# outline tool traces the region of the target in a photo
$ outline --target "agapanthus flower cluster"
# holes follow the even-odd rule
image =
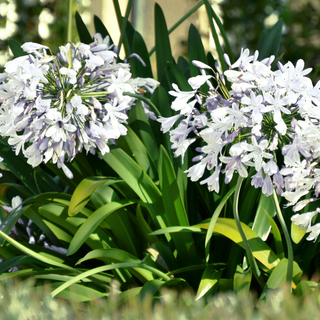
[[[102,39],[101,34],[95,34],[93,43],[89,45],[81,43],[77,45],[70,43],[60,47],[59,53],[54,57],[47,46],[34,43],[26,43],[21,47],[27,54],[8,62],[5,66],[5,73],[0,75],[0,135],[8,138],[8,142],[18,155],[20,150],[27,159],[28,163],[34,167],[51,161],[64,171],[69,178],[73,177],[72,173],[66,165],[64,161],[72,161],[76,154],[83,151],[93,153],[98,149],[103,154],[109,152],[108,144],[126,133],[127,112],[135,102],[135,98],[124,93],[142,94],[148,90],[152,92],[158,83],[152,79],[132,78],[129,63],[117,63],[116,48],[109,44],[109,38]],[[153,113],[144,105],[147,115],[153,117]]]
[[[275,191],[287,200],[289,206],[294,206],[293,211],[299,211],[318,196],[320,191],[320,170],[318,166],[320,151],[320,82],[313,86],[312,81],[306,76],[312,69],[304,69],[304,60],[299,60],[295,65],[290,62],[284,64],[278,63],[275,72],[271,68],[274,56],[259,61],[257,51],[252,56],[247,49],[241,51],[241,57],[232,65],[227,54],[224,59],[230,68],[220,76],[209,66],[199,61],[192,61],[200,70],[200,75],[190,78],[188,81],[192,89],[188,92],[180,91],[176,84],[172,85],[174,91],[169,92],[175,98],[170,107],[178,113],[170,118],[158,118],[163,132],[169,132],[175,155],[183,158],[188,148],[194,144],[197,139],[202,139],[193,150],[196,154],[193,160],[194,164],[186,172],[192,181],[200,180],[200,184],[207,184],[209,191],[219,192],[221,174],[226,184],[230,182],[235,172],[244,178],[250,177],[252,185],[256,188],[261,188],[264,195],[269,196]],[[318,211],[292,217],[297,225],[304,226],[310,234],[307,240],[315,240],[320,232],[320,224],[311,227],[311,220]],[[229,91],[225,77],[231,86]]]

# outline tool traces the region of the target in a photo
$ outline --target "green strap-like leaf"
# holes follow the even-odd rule
[[[203,230],[199,227],[181,226],[172,226],[174,227],[169,227],[157,230],[149,234],[152,235],[159,235],[167,233],[203,233]]]
[[[237,268],[233,279],[233,289],[236,294],[241,294],[245,296],[249,294],[250,287],[252,279],[252,270],[250,267],[246,270],[243,270],[241,266],[237,264]]]
[[[108,249],[100,249],[94,250],[90,252],[77,262],[78,265],[85,261],[95,259],[101,260],[107,263],[137,263],[137,264],[142,263],[140,259],[124,250],[116,248],[112,248]],[[154,279],[153,273],[148,270],[143,269],[139,268],[133,268],[130,272],[134,275],[143,283]]]
[[[78,284],[73,284],[73,286],[69,288],[68,288],[59,294],[58,293],[57,298],[65,299],[66,300],[76,302],[88,302],[94,300],[105,298],[109,295],[106,291],[107,290],[103,289],[97,290],[96,287],[90,287],[87,283],[86,285]],[[53,281],[50,283],[51,289],[53,289],[57,287],[63,283],[64,282],[57,282]],[[44,294],[47,294],[47,289],[45,285],[44,286]],[[40,291],[41,286],[37,284],[37,289],[39,289]]]
[[[11,258],[0,263],[0,274],[1,274],[8,271],[9,270],[14,267],[24,265],[28,265],[30,269],[30,264],[39,264],[39,260],[36,259],[27,255],[19,255]],[[48,266],[47,264],[43,264],[43,265]]]
[[[144,144],[130,127],[128,127],[127,130],[127,134],[123,138],[127,143],[131,151],[133,157],[139,165],[150,177],[153,181],[157,176],[157,170],[155,165],[152,159],[150,154],[146,148]],[[152,147],[155,149],[157,148]]]
[[[113,44],[113,41],[108,31],[101,20],[98,16],[94,15],[94,22],[95,30],[98,34],[99,32],[104,39],[107,36],[109,36],[110,42],[110,44]]]
[[[149,223],[146,220],[143,214],[144,211],[142,210],[148,210],[147,208],[140,205],[138,205],[136,211],[137,222],[138,222],[140,230],[141,230],[143,238],[146,239],[147,243],[149,244],[157,242],[159,240],[158,237],[151,235],[152,230]]]
[[[249,246],[252,252],[253,256],[270,270],[277,266],[280,260],[277,256],[263,240],[249,227],[245,224],[241,223],[242,228],[249,244]],[[234,219],[224,218],[218,218],[213,231],[223,235],[239,245],[244,249],[244,245],[241,236],[237,228],[236,223]],[[210,223],[206,222],[195,225],[194,227],[198,227],[208,229]]]
[[[145,66],[143,66],[141,62],[137,59],[133,57],[132,64],[132,69],[133,69],[136,76],[141,77],[148,77],[153,78],[153,77],[150,60],[147,48],[143,38],[139,32],[135,31],[133,38],[133,52],[137,54],[138,54],[145,64]]]
[[[85,221],[77,231],[70,243],[67,255],[71,255],[76,252],[87,239],[95,230],[106,217],[115,211],[119,209],[132,204],[137,203],[137,201],[121,200],[117,202],[113,202],[106,204],[95,211]]]
[[[132,51],[132,42],[133,38],[134,30],[129,21],[128,20],[132,5],[132,0],[128,0],[127,2],[127,6],[124,18],[122,20],[121,18],[121,23],[120,22],[119,26],[121,25],[120,32],[120,36],[118,46],[118,59],[119,61],[119,56],[122,44],[123,42],[126,55],[127,56],[129,56]]]
[[[188,43],[188,56],[189,62],[190,74],[192,77],[196,76],[200,74],[199,68],[193,65],[192,62],[193,60],[197,60],[202,62],[206,64],[207,62],[206,54],[204,48],[201,37],[196,27],[192,24],[191,25],[189,30]]]
[[[170,86],[174,83],[178,85],[179,89],[183,91],[191,91],[192,89],[190,85],[189,84],[187,79],[183,73],[178,67],[177,65],[171,62],[168,62],[166,66],[166,74],[168,82]]]
[[[82,43],[89,44],[93,42],[93,40],[88,30],[79,13],[80,12],[76,12],[75,17],[76,25],[78,32],[80,40]]]
[[[62,285],[53,291],[51,292],[50,296],[53,297],[64,290],[71,285],[77,282],[82,279],[86,278],[93,275],[97,273],[103,272],[116,269],[127,268],[140,268],[148,270],[152,272],[156,275],[168,281],[171,278],[157,269],[153,268],[142,263],[116,263],[110,265],[94,268],[85,272],[84,272],[70,280],[66,282]]]
[[[262,240],[266,241],[269,235],[271,229],[271,225],[266,215],[267,214],[272,218],[276,215],[276,211],[273,204],[272,197],[267,197],[263,194],[261,193],[260,199],[257,210],[255,216],[252,229],[259,235]]]
[[[157,70],[158,78],[160,81],[162,80],[167,62],[174,62],[172,55],[168,31],[164,15],[162,10],[160,6],[156,2],[155,9],[154,13],[155,17],[155,42],[156,46],[157,66]]]
[[[137,101],[135,105],[131,109],[128,114],[129,118],[128,123],[130,127],[140,139],[146,148],[152,158],[154,163],[156,163],[158,159],[158,152],[159,152],[158,148],[155,148],[155,145],[159,145],[154,134],[153,130],[160,131],[160,124],[156,122],[152,122],[150,123],[148,119],[140,101]]]
[[[8,42],[8,44],[13,54],[16,58],[24,55],[28,55],[21,47],[20,43],[13,39],[9,39]]]
[[[219,204],[215,210],[209,223],[207,232],[205,240],[205,251],[206,261],[208,264],[210,257],[210,245],[211,239],[216,222],[223,208],[230,197],[233,193],[235,189],[235,187],[233,187],[224,197]]]
[[[277,289],[281,287],[287,282],[288,260],[289,259],[283,258],[280,262],[274,269],[269,277],[267,281],[264,289],[260,297],[260,300],[264,299],[269,289]],[[296,286],[295,283],[299,283],[298,282],[303,272],[302,271],[299,266],[296,262],[294,262],[293,267],[292,273],[293,277],[293,280],[292,285],[294,290]]]
[[[75,269],[64,263],[64,258],[63,260],[60,254],[58,257],[58,254],[52,251],[52,253],[48,250],[43,248],[42,250],[43,251],[38,253],[34,250],[32,250],[26,246],[23,245],[9,236],[4,233],[0,230],[0,236],[4,238],[4,239],[22,252],[30,256],[47,264],[62,268],[71,270],[77,273],[78,273],[77,269]],[[33,249],[36,249],[35,245]]]
[[[204,4],[203,0],[201,0],[192,8],[182,17],[168,30],[168,34],[172,33],[176,28],[195,12]],[[149,55],[150,57],[155,50],[155,47],[154,47],[150,50]]]
[[[213,267],[210,266],[206,267],[202,275],[202,276],[197,292],[195,300],[198,300],[204,296],[210,291],[210,292],[215,291],[218,289],[218,283],[223,271],[218,271]]]
[[[109,179],[105,177],[91,177],[83,179],[79,185],[78,185],[73,194],[71,199],[69,208],[68,213],[71,217],[75,215],[89,202],[91,194],[96,190],[96,188],[103,184],[109,183],[107,184],[109,185],[117,182],[120,180]]]
[[[215,44],[216,48],[219,58],[222,69],[224,71],[228,69],[225,61],[224,60],[222,47],[219,40],[218,34],[214,25],[214,19],[213,10],[210,3],[209,4],[209,0],[204,0],[204,3],[206,7],[206,10],[208,15],[211,31]]]
[[[185,58],[181,56],[179,56],[177,64],[178,68],[182,71],[183,75],[188,79],[190,78],[190,72],[189,65],[189,61]]]
[[[265,210],[265,214],[268,219],[271,226],[274,240],[275,246],[275,248],[277,255],[280,259],[284,258],[284,252],[281,234],[279,229],[273,218],[269,216],[269,215]]]
[[[303,298],[313,293],[317,293],[315,289],[316,289],[319,284],[317,282],[313,281],[300,281],[297,286],[295,290],[294,289],[294,294],[299,296]]]
[[[78,264],[76,265],[80,264],[85,261],[93,259],[97,259],[102,260],[108,262],[130,262],[139,263],[142,261],[141,260],[126,251],[116,248],[111,248],[109,249],[98,249],[91,251],[88,253],[76,263]]]
[[[181,196],[173,166],[167,153],[163,146],[160,147],[158,170],[159,172],[159,179],[161,188],[164,207],[165,212],[164,219],[167,226],[189,226],[189,223],[186,211]],[[179,260],[186,266],[192,264],[199,259],[197,255],[192,234],[184,233],[178,233],[180,234],[173,233],[172,236],[174,242],[178,253]]]
[[[38,226],[43,233],[50,240],[51,244],[58,246],[62,246],[61,242],[60,242],[56,236],[56,235],[47,224],[47,220],[42,217],[39,213],[39,210],[38,205],[34,204],[24,213],[24,216],[33,221],[34,224]],[[55,204],[50,204],[53,205]]]
[[[157,280],[148,281],[142,288],[140,292],[140,297],[143,298],[146,296],[154,295],[155,293],[159,292],[160,289],[164,288],[168,288],[172,287],[178,291],[181,291],[181,289],[188,290],[186,289],[192,290],[191,288],[185,280],[180,278],[175,278],[167,281]]]
[[[276,56],[278,52],[281,40],[283,26],[283,22],[280,18],[277,23],[271,28],[269,32],[268,31],[264,31],[261,36],[261,40],[259,40],[259,44],[258,48],[259,54],[259,60],[264,60],[262,59],[272,56],[270,55],[274,55]]]
[[[149,281],[146,283],[144,285],[141,290],[139,295],[143,298],[147,296],[152,296],[161,289],[162,286],[164,285],[165,281],[156,279],[155,280]]]
[[[294,268],[294,262],[295,264],[293,253],[293,249],[290,236],[280,207],[278,196],[275,189],[273,189],[273,193],[272,198],[274,202],[274,206],[277,212],[277,216],[279,221],[286,240],[288,252],[288,259],[287,268],[288,266],[287,275],[287,281],[289,281],[291,285],[290,284],[290,288],[291,288],[293,280],[294,274],[293,276]]]
[[[153,215],[153,219],[158,225],[158,227],[162,228],[166,227],[162,216],[164,213],[164,211],[161,192],[150,178],[134,160],[122,150],[118,148],[111,148],[110,152],[102,156],[103,160],[123,179],[140,198],[144,203],[148,204],[150,211]]]
[[[186,211],[183,203],[181,199],[180,192],[177,184],[176,177],[173,167],[168,154],[162,145],[160,146],[159,165],[158,163],[159,178],[162,194],[165,212],[166,212],[166,219],[168,223],[168,226],[188,226],[189,223]]]
[[[67,213],[67,208],[65,205],[61,205],[52,203],[44,205],[39,208],[39,213],[46,218],[42,220],[44,221],[49,220],[54,223],[54,225],[58,227],[63,231],[65,231],[72,236],[77,232],[79,226],[83,224],[87,219],[83,215],[79,215],[75,217],[69,217]],[[96,232],[91,234],[87,240],[86,239],[86,244],[93,249],[97,249],[102,247],[102,241],[105,246],[113,247],[115,245],[108,235],[107,235],[103,229],[97,228]],[[49,224],[46,225],[49,226]]]

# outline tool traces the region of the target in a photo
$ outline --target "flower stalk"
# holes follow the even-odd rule
[[[280,224],[284,233],[285,238],[286,240],[288,252],[288,263],[286,280],[290,283],[290,292],[292,291],[293,277],[293,272],[294,260],[292,244],[290,236],[283,216],[280,207],[277,194],[276,193],[274,189],[272,199],[274,204]]]
[[[249,264],[251,266],[253,274],[261,286],[263,288],[265,284],[262,278],[261,277],[261,273],[258,267],[252,252],[248,241],[242,228],[239,216],[238,209],[238,205],[240,192],[242,183],[244,179],[244,178],[239,175],[237,181],[233,198],[233,213],[236,224],[241,237],[243,242]]]

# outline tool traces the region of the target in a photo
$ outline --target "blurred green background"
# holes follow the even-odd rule
[[[2,68],[6,61],[10,57],[8,49],[7,39],[14,39],[20,43],[31,42],[35,42],[44,44],[50,46],[52,52],[56,52],[60,46],[65,44],[67,37],[68,0],[0,0],[0,68]],[[77,9],[81,14],[84,21],[90,20],[90,10],[91,0],[74,0]]]
[[[320,64],[319,52],[320,46],[320,0],[313,0],[225,0],[212,2],[219,3],[221,10],[221,16],[235,55],[238,56],[241,48],[246,47],[253,52],[257,46],[259,36],[265,26],[270,27],[281,17],[284,22],[284,26],[282,43],[279,54],[284,53],[283,62],[290,61],[294,63],[300,58],[306,61],[306,67],[311,67],[315,70]],[[67,16],[68,1],[64,0],[0,0],[0,69],[9,57],[7,43],[7,39],[13,38],[21,43],[32,41],[49,45],[53,52],[57,52],[58,46],[64,44],[66,38]],[[89,22],[91,18],[90,7],[92,0],[75,0],[77,8],[84,20]],[[161,5],[161,0],[157,2]]]
[[[320,0],[261,0],[257,1],[251,0],[225,0],[221,3],[221,7],[223,14],[223,19],[225,28],[235,55],[240,51],[241,47],[248,48],[252,51],[257,47],[259,36],[265,26],[271,27],[281,17],[284,22],[284,27],[281,47],[279,53],[284,53],[282,60],[285,62],[290,61],[294,63],[299,59],[303,59],[307,67],[311,67],[315,70],[320,64],[320,58],[319,54],[320,46]]]

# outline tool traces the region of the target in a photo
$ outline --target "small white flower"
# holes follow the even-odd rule
[[[178,114],[171,117],[165,118],[167,117],[158,117],[157,121],[161,123],[161,130],[164,133],[168,132],[179,118],[181,118],[182,114]]]
[[[70,101],[71,104],[74,109],[78,115],[83,116],[87,115],[89,112],[88,107],[83,104],[82,101],[81,97],[77,95],[74,95]]]
[[[318,214],[320,210],[319,211],[319,207],[317,210],[311,212],[307,212],[302,214],[296,214],[291,217],[291,221],[296,225],[302,228],[302,229],[306,229],[307,233],[311,225],[311,221],[314,216]]]
[[[308,232],[310,232],[309,236],[305,239],[307,240],[315,242],[317,239],[320,233],[320,223],[318,223],[308,228]]]
[[[212,76],[210,75],[199,75],[194,77],[193,77],[188,80],[188,82],[193,89],[197,89],[201,87],[208,79],[212,78]]]
[[[193,60],[192,63],[193,65],[201,69],[212,69],[210,66],[202,62],[197,60]]]
[[[218,165],[215,169],[213,173],[206,179],[201,181],[200,184],[207,184],[208,186],[208,190],[210,191],[214,191],[217,193],[219,193],[220,187],[219,181],[219,177],[221,169],[221,165]]]
[[[77,74],[77,72],[75,70],[64,67],[63,67],[59,70],[61,74],[61,75],[65,75],[68,76],[69,80],[69,81],[71,84],[75,84],[77,80],[76,76]]]
[[[24,50],[24,51],[28,53],[32,53],[40,49],[49,49],[49,47],[47,47],[47,46],[36,43],[31,42],[27,42],[25,43],[20,47]]]

